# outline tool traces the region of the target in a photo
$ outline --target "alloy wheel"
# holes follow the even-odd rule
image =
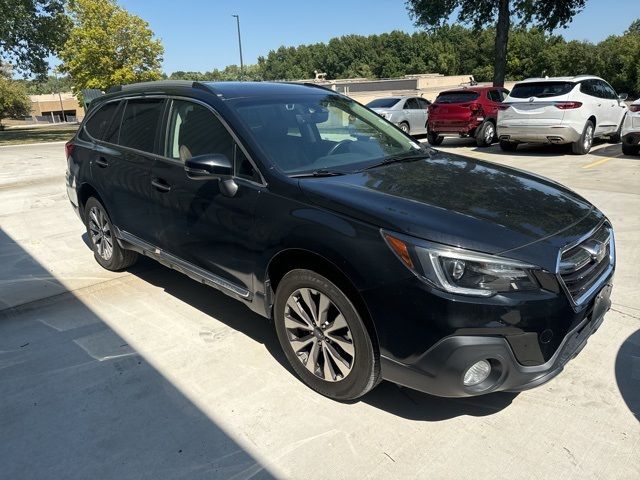
[[[352,370],[355,357],[355,349],[350,329],[342,313],[331,299],[326,295],[316,290],[308,288],[300,288],[292,293],[287,300],[284,313],[284,322],[288,341],[297,357],[307,370],[319,378],[329,382],[336,382],[345,378]]]
[[[96,206],[93,206],[89,212],[89,229],[92,241],[99,256],[106,261],[110,260],[113,253],[113,239],[108,221],[104,212],[104,211]]]
[[[408,133],[409,133],[409,128],[406,124],[402,123],[401,125],[400,123],[400,128],[403,132]]]
[[[484,133],[485,138],[485,142],[490,145],[493,141],[494,135],[495,135],[495,131],[492,123],[488,123],[485,128]]]
[[[588,152],[591,147],[593,140],[593,127],[592,125],[588,125],[586,130],[585,133],[583,145],[586,152],[587,151]]]

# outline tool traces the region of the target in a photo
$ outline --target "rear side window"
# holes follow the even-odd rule
[[[88,134],[93,138],[97,140],[101,140],[115,113],[118,108],[119,102],[110,102],[100,107],[88,120],[84,127]]]
[[[479,98],[479,93],[472,91],[454,91],[450,92],[443,92],[439,94],[434,103],[444,103],[448,104],[455,103],[465,103],[473,101]]]
[[[390,108],[394,106],[400,100],[397,98],[380,98],[371,101],[367,105],[368,108]]]
[[[429,108],[430,102],[422,98],[417,98],[420,108],[425,109]]]
[[[489,91],[488,91],[487,95],[490,100],[494,102],[501,102],[502,100],[501,94],[499,90],[491,90]]]
[[[418,103],[417,99],[413,98],[410,98],[405,102],[404,109],[420,109],[419,103]]]
[[[512,98],[525,98],[536,97],[540,98],[566,95],[574,88],[575,84],[571,82],[551,81],[546,82],[532,82],[516,84],[510,94]]]
[[[162,112],[164,101],[161,99],[137,99],[127,101],[124,112],[119,137],[119,144],[128,147],[147,152],[153,152],[156,135]]]

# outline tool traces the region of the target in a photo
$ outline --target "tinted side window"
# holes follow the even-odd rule
[[[500,91],[501,101],[504,101],[510,93],[509,90],[508,90],[505,89]]]
[[[592,96],[597,96],[595,90],[594,85],[594,81],[592,80],[584,80],[586,81],[582,81],[580,85],[580,89],[581,93]]]
[[[234,158],[234,141],[232,137],[215,115],[207,108],[201,105],[187,101],[179,100],[174,100],[171,112],[167,142],[167,157],[184,161],[189,158],[205,154],[224,154],[231,162]]]
[[[118,108],[115,113],[111,122],[108,126],[103,136],[103,141],[115,144],[117,144],[119,140],[120,129],[125,102],[119,102]]]
[[[407,100],[405,104],[404,109],[420,109],[420,107],[417,101],[417,99],[413,98],[411,98]]]
[[[84,127],[91,137],[99,140],[103,138],[103,135],[118,107],[118,102],[110,102],[100,107],[88,120]]]
[[[423,109],[427,109],[430,103],[430,102],[422,98],[418,98],[417,100],[419,104],[419,107]]]
[[[617,95],[613,89],[610,85],[603,81],[598,81],[599,84],[604,96],[603,98],[612,99],[617,99]]]
[[[500,102],[502,101],[500,93],[498,90],[490,90],[488,93],[488,99],[494,102]]]
[[[153,152],[156,135],[160,121],[164,100],[162,99],[138,99],[127,101],[123,116],[121,129],[119,137],[119,144],[128,147],[147,152]]]
[[[235,162],[234,160],[235,168],[235,175],[239,177],[254,181],[254,182],[261,183],[262,181],[258,173],[255,169],[244,153],[236,143],[235,148]]]

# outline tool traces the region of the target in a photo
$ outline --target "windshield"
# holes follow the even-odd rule
[[[349,98],[330,93],[303,95],[282,95],[267,97],[238,99],[230,102],[251,133],[255,141],[279,169],[290,175],[323,170],[337,171],[346,173],[355,171],[390,157],[421,152],[421,146],[379,116]]]
[[[367,104],[367,107],[372,108],[390,108],[394,106],[400,100],[397,98],[381,98],[373,100]]]
[[[535,82],[516,84],[510,94],[511,97],[516,98],[545,97],[549,97],[565,95],[571,91],[575,85],[575,83],[569,82],[547,81],[549,82]]]
[[[480,97],[477,92],[469,91],[456,91],[452,92],[443,92],[439,94],[434,103],[445,103],[449,104],[454,103],[464,103],[473,101]]]

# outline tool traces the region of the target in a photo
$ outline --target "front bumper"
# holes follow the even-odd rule
[[[582,132],[571,126],[567,125],[551,125],[547,126],[527,125],[518,125],[498,123],[497,130],[497,135],[500,140],[507,140],[513,142],[546,143],[564,144],[576,142],[581,138]]]
[[[579,353],[586,344],[589,337],[598,329],[611,305],[610,299],[611,283],[607,283],[593,301],[588,313],[580,323],[568,332],[554,355],[542,365],[526,366],[518,362],[509,342],[503,336],[481,335],[454,335],[443,339],[427,351],[416,361],[410,365],[401,363],[388,357],[382,356],[382,374],[385,379],[426,393],[447,397],[466,397],[500,391],[520,391],[533,388],[547,382],[559,374],[567,363]],[[475,387],[465,387],[462,382],[464,374],[469,367],[480,360],[489,360],[493,370],[486,381]]]

